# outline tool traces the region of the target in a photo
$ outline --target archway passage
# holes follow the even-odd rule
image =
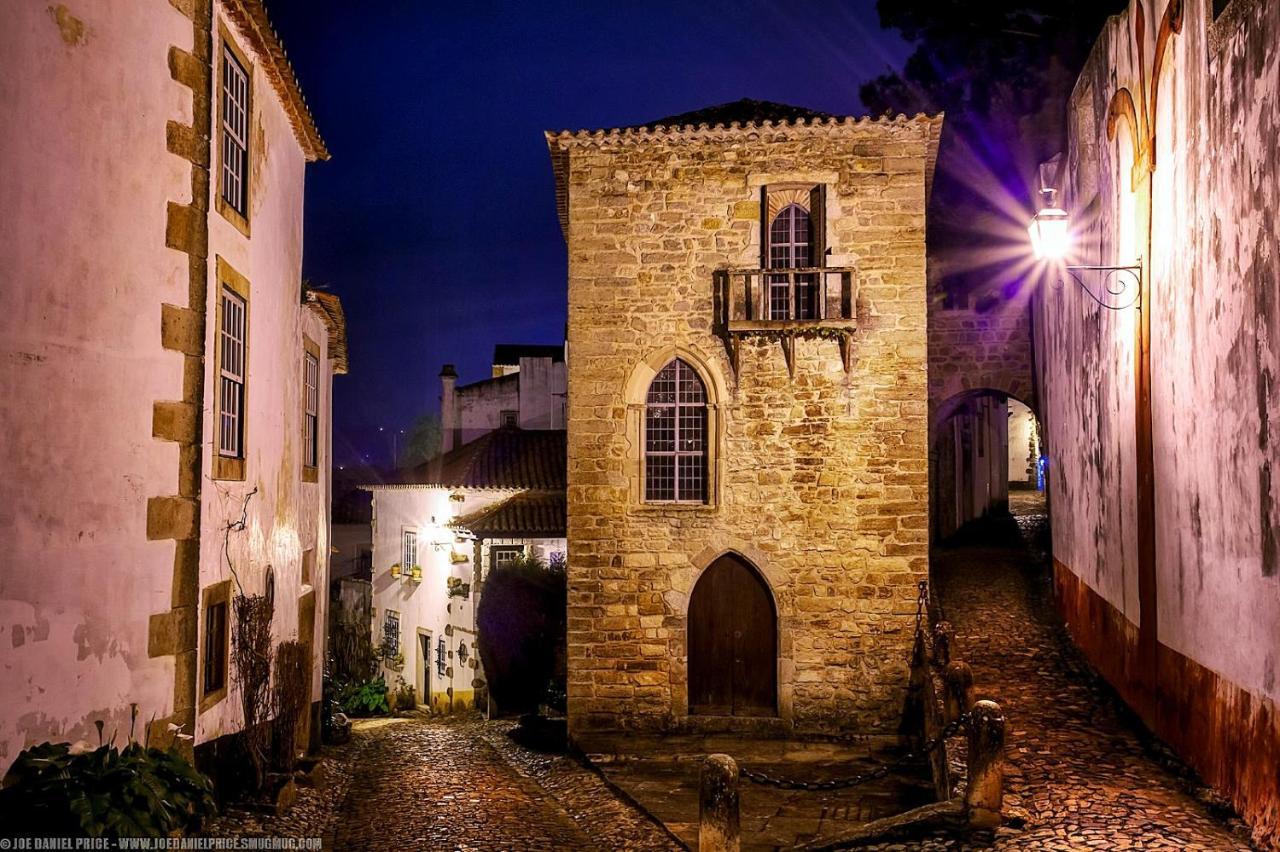
[[[688,619],[689,697],[690,713],[703,715],[774,716],[777,710],[777,617],[771,594],[762,576],[734,554],[721,557],[702,574],[691,595]]]
[[[990,388],[960,393],[942,405],[936,417],[931,450],[931,493],[933,541],[944,541],[971,522],[988,517],[1027,514],[1044,515],[1045,465],[1040,426],[1033,410],[1010,395]]]

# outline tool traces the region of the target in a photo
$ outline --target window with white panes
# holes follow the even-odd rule
[[[222,171],[221,178],[221,199],[241,216],[248,216],[248,142],[250,85],[248,72],[230,46],[224,43],[222,61],[221,138]]]
[[[315,468],[318,464],[318,453],[319,359],[313,354],[307,351],[304,355],[304,465]]]
[[[247,312],[245,299],[225,286],[221,293],[220,360],[219,369],[219,456],[241,459],[244,455],[244,414],[247,337]]]
[[[705,502],[707,495],[707,395],[702,381],[692,367],[682,360],[677,359],[669,363],[655,376],[648,390],[645,415],[645,497],[646,501]]]
[[[416,530],[404,530],[402,538],[402,568],[407,571],[417,564],[417,553],[418,543]]]

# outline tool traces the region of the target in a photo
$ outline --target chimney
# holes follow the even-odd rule
[[[441,452],[447,452],[453,449],[455,445],[455,433],[458,429],[455,390],[457,375],[454,364],[444,364],[438,377],[441,381]]]

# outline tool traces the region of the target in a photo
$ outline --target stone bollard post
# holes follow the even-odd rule
[[[712,754],[705,759],[701,771],[698,852],[737,852],[740,848],[739,798],[739,771],[736,763],[730,756],[723,754]]]
[[[950,644],[955,632],[948,621],[940,621],[935,626],[933,632],[933,652],[932,661],[935,666],[944,667],[950,662]]]
[[[1002,794],[1004,761],[1004,730],[1005,722],[1000,706],[993,701],[983,700],[975,703],[971,709],[968,743],[968,781],[965,796],[965,803],[968,822],[971,827],[989,829],[998,827],[1001,823]]]
[[[943,724],[951,724],[974,705],[974,682],[972,672],[968,664],[961,661],[954,661],[948,664],[944,672],[945,695]]]

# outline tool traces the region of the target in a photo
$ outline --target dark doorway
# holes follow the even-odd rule
[[[770,592],[761,576],[737,556],[722,556],[704,572],[693,590],[688,614],[689,701],[691,713],[703,715],[774,716],[777,711],[777,637],[776,614]]]

